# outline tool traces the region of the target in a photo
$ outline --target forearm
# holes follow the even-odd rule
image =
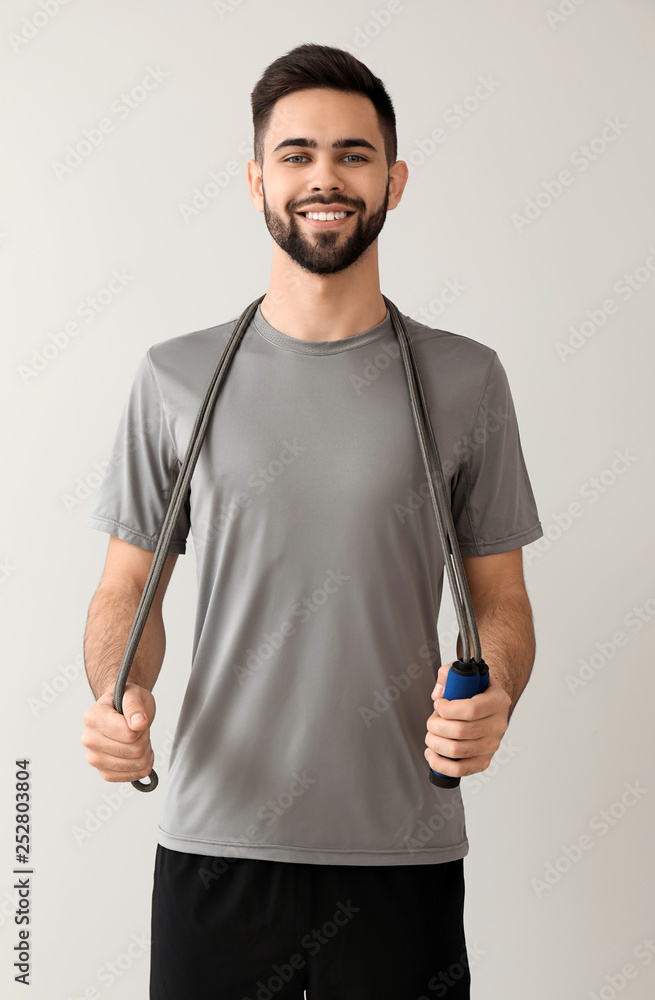
[[[531,607],[524,587],[503,589],[473,603],[483,658],[489,667],[490,673],[509,694],[511,701],[508,717],[509,721],[520,696],[528,682],[534,662],[536,647]],[[462,638],[458,636],[457,647],[458,657],[462,655]]]
[[[90,686],[97,700],[105,691],[114,686],[140,599],[142,594],[133,588],[106,587],[98,588],[89,608],[83,646],[85,667]],[[152,691],[160,671],[164,656],[166,641],[161,607],[154,603],[151,609],[130,670],[129,681]]]

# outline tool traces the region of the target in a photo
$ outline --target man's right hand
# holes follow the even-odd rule
[[[130,782],[149,776],[154,764],[154,754],[150,741],[150,728],[155,716],[155,699],[150,691],[136,684],[127,682],[122,704],[124,715],[113,708],[114,687],[106,691],[84,714],[85,729],[80,741],[87,749],[87,761],[91,766],[96,767],[104,780],[112,782]]]

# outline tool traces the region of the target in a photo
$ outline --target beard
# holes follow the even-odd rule
[[[267,202],[263,184],[264,214],[267,227],[272,237],[282,250],[303,269],[311,273],[326,275],[338,273],[353,265],[371,245],[380,233],[386,220],[390,180],[388,176],[385,193],[381,204],[367,217],[363,216],[361,210],[357,211],[350,231],[346,233],[345,227],[321,231],[305,225],[293,210],[287,223],[284,217],[275,213]]]

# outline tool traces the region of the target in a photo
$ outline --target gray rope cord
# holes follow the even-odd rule
[[[470,591],[462,560],[450,505],[446,498],[446,487],[439,453],[428,411],[414,351],[403,320],[395,305],[383,295],[391,316],[399,342],[405,367],[413,412],[429,486],[445,561],[445,566],[450,586],[462,642],[464,663],[471,661],[467,623],[469,628],[473,645],[473,657],[476,662],[481,661],[481,648]],[[436,476],[436,495],[427,452],[422,419],[427,427],[434,460]],[[451,553],[454,561],[454,573],[450,558]]]
[[[428,415],[415,357],[402,317],[393,303],[383,295],[399,342],[407,377],[410,398],[422,456],[427,476],[448,578],[463,645],[463,661],[470,661],[470,649],[467,622],[471,632],[475,660],[481,660],[479,639],[468,585],[462,562],[449,504],[446,500],[445,484],[439,454]],[[129,674],[160,580],[178,519],[187,496],[192,476],[218,393],[239,344],[257,308],[266,295],[262,295],[247,307],[237,321],[206,391],[197,416],[157,543],[149,572],[122,658],[114,687],[113,708],[123,714],[122,702]],[[158,777],[153,768],[145,785],[140,778],[130,783],[140,791],[149,792],[157,787]],[[431,472],[424,421],[428,428],[430,447],[433,453],[435,475]],[[454,559],[454,569],[450,559],[451,552]]]
[[[187,449],[171,498],[155,550],[154,556],[126,646],[115,683],[113,702],[114,709],[123,714],[122,705],[124,693],[132,663],[154,599],[178,519],[188,491],[191,479],[218,392],[240,341],[257,307],[265,296],[263,295],[247,307],[237,322],[207,389],[196,418]],[[140,779],[130,782],[141,791],[153,791],[158,783],[158,777],[153,768],[149,774],[150,782],[146,786]]]

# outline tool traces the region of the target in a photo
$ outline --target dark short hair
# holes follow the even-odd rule
[[[383,136],[387,166],[393,165],[397,158],[396,116],[392,102],[381,80],[360,61],[345,50],[325,45],[306,43],[298,46],[277,59],[266,68],[251,93],[251,100],[254,134],[254,158],[261,169],[264,157],[264,139],[269,127],[275,104],[280,98],[298,91],[317,88],[326,88],[363,95],[369,98],[375,107],[380,131]]]

